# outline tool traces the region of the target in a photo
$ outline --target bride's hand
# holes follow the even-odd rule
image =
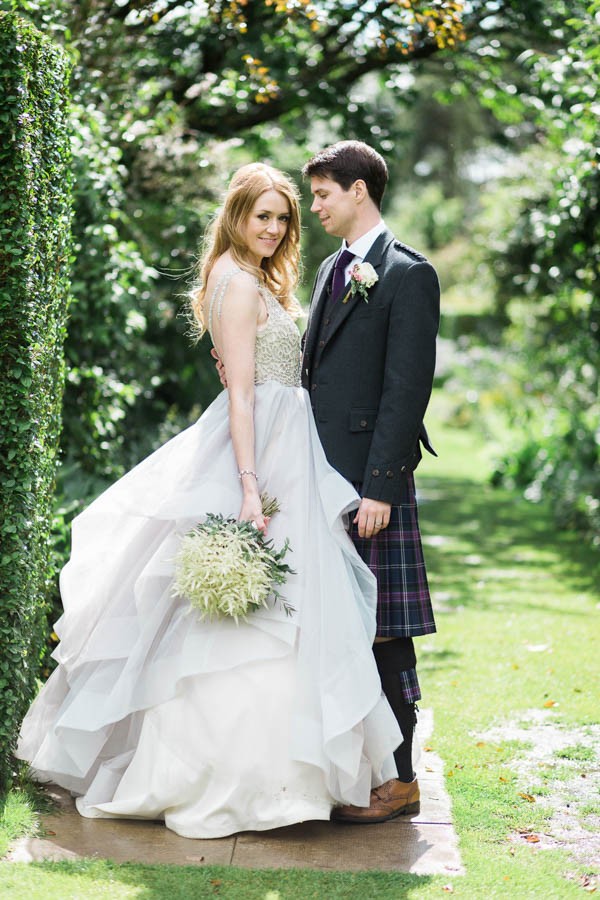
[[[238,521],[249,521],[253,523],[257,529],[266,535],[267,530],[271,517],[265,516],[262,512],[262,505],[260,497],[244,497],[240,512],[238,516]]]

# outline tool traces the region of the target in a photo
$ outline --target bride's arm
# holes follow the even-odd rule
[[[223,361],[226,368],[229,397],[229,410],[230,430],[238,471],[243,473],[240,478],[243,491],[243,501],[238,519],[254,521],[259,529],[265,531],[269,521],[263,516],[257,477],[252,473],[256,473],[255,459],[254,403],[255,344],[260,300],[256,286],[246,274],[240,274],[231,279],[224,299],[220,321],[220,347]]]

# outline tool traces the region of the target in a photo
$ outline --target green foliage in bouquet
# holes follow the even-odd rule
[[[281,603],[288,616],[295,610],[280,594],[276,586],[284,584],[288,575],[295,573],[283,560],[290,546],[287,539],[279,552],[250,521],[240,521],[217,514],[209,514],[204,522],[198,525],[184,536],[175,560],[174,595],[187,599],[204,619],[231,617],[237,622],[241,618],[247,621],[247,615],[260,608],[269,606],[269,598]]]
[[[49,542],[52,496],[57,462],[61,401],[64,378],[63,349],[69,292],[68,264],[71,251],[70,155],[67,92],[70,65],[65,54],[35,28],[13,14],[0,14],[0,514],[0,641],[3,648],[0,663],[0,793],[6,788],[11,776],[11,752],[19,725],[36,688],[39,657],[44,638],[45,616],[50,584]]]
[[[262,512],[265,517],[271,517],[281,510],[277,499],[272,497],[264,491],[260,496]]]

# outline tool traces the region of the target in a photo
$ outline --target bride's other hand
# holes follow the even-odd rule
[[[221,383],[224,388],[228,388],[228,384],[224,365],[220,359],[217,352],[215,348],[213,347],[210,352],[212,357],[216,360],[216,367],[219,378]]]
[[[259,531],[266,535],[268,526],[270,521],[271,516],[265,516],[262,512],[262,506],[260,498],[249,497],[245,497],[238,517],[238,521],[249,521],[253,523]]]

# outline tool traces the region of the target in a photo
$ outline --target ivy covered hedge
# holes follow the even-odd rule
[[[51,576],[49,564],[49,530],[60,426],[60,408],[64,376],[63,347],[69,287],[68,272],[70,249],[70,168],[67,93],[69,63],[64,53],[27,22],[12,14],[0,14],[0,777],[2,794],[11,780],[11,754],[20,722],[35,692],[39,657],[44,640],[45,613]]]

